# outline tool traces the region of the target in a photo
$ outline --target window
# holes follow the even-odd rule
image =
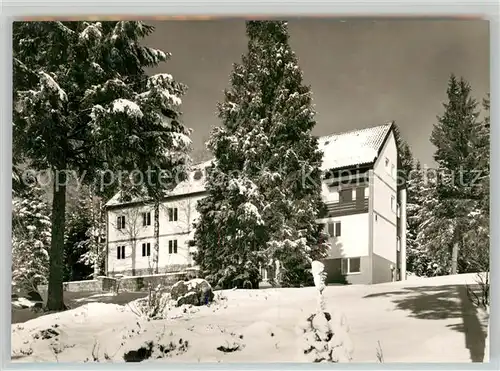
[[[346,275],[349,274],[354,274],[359,273],[361,272],[360,267],[360,258],[358,257],[356,258],[346,258],[342,259],[341,264],[342,274]]]
[[[396,203],[395,196],[391,196],[391,211],[396,212],[396,208],[395,205]]]
[[[356,200],[356,188],[353,188],[352,191],[352,199],[353,201]]]
[[[143,214],[142,212],[143,226],[150,226],[151,224],[151,213],[149,212],[144,212]]]
[[[118,216],[117,219],[117,228],[118,230],[125,229],[126,222],[125,220],[125,216]]]
[[[390,161],[389,160],[386,156],[385,161],[385,167],[388,168],[389,166]]]
[[[118,260],[125,259],[125,246],[117,246],[117,258]]]
[[[178,209],[176,208],[168,208],[168,218],[170,222],[179,220],[178,219]]]
[[[151,254],[151,252],[150,243],[143,243],[142,246],[142,255],[143,257],[152,255]]]
[[[367,199],[369,198],[369,187],[365,187],[364,190],[364,198]]]
[[[401,251],[401,241],[399,235],[397,238],[397,250],[398,252]]]
[[[341,222],[329,222],[328,225],[328,233],[330,237],[339,237],[341,234]]]
[[[397,204],[397,217],[399,217],[400,219],[401,215],[401,209],[399,204]]]
[[[177,254],[177,240],[169,240],[169,254]]]

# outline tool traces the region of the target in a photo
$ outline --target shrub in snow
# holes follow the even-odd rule
[[[302,337],[303,335],[302,351],[308,361],[315,362],[349,362],[352,358],[352,345],[348,333],[348,328],[345,321],[345,317],[341,316],[333,316],[326,311],[323,293],[325,287],[326,273],[324,270],[324,265],[318,261],[312,261],[312,271],[315,285],[318,291],[318,307],[316,312],[310,315],[302,326]]]
[[[165,318],[166,313],[171,297],[169,293],[160,285],[155,288],[149,287],[149,292],[147,298],[143,299],[138,303],[139,310],[147,317],[153,319],[161,319]]]
[[[199,278],[184,282],[186,281],[180,281],[173,285],[171,289],[171,295],[172,299],[176,301],[177,306],[187,304],[196,305],[194,306],[202,305],[206,305],[213,301],[214,296],[212,288],[210,284],[206,280]]]
[[[119,361],[120,358],[126,362],[139,362],[170,357],[177,356],[188,351],[189,347],[189,341],[171,332],[166,332],[164,327],[163,331],[154,332],[148,331],[141,331],[137,332],[131,336],[124,339],[118,352],[112,356],[112,361]]]

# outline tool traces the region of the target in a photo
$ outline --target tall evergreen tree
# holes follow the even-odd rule
[[[104,249],[105,223],[101,200],[95,196],[88,186],[83,186],[76,195],[77,200],[74,206],[68,207],[65,238],[64,257],[65,281],[82,280],[97,276],[103,273],[105,253]]]
[[[419,161],[416,161],[414,167],[410,173],[407,184],[407,242],[407,270],[418,275],[421,275],[421,270],[419,266],[420,256],[417,241],[418,228],[420,224],[419,215],[419,211],[422,206],[422,201],[423,177],[421,165]]]
[[[52,310],[63,310],[63,249],[64,243],[67,170],[74,171],[89,183],[98,180],[97,190],[101,190],[103,184],[116,183],[119,172],[130,175],[133,170],[134,185],[149,170],[154,170],[145,187],[151,197],[185,174],[185,157],[177,155],[190,147],[189,132],[180,121],[180,97],[185,91],[185,86],[176,82],[168,73],[147,78],[145,67],[154,67],[170,57],[164,52],[141,45],[142,39],[153,31],[153,27],[135,21],[105,22],[15,22],[13,28],[14,80],[14,125],[13,129],[14,147],[20,158],[29,162],[32,167],[39,170],[51,169],[56,176],[52,198],[52,231],[47,309]],[[171,174],[161,181],[160,169],[171,169],[177,167],[176,177]]]
[[[434,158],[438,166],[440,177],[437,186],[438,199],[441,205],[439,209],[442,213],[441,218],[449,220],[450,227],[453,231],[452,236],[451,274],[457,274],[460,246],[463,245],[463,233],[467,228],[470,211],[474,209],[477,202],[480,198],[475,185],[476,173],[474,159],[476,154],[475,142],[476,131],[478,127],[477,101],[471,96],[471,87],[463,78],[459,79],[452,75],[449,81],[447,92],[448,102],[444,104],[445,111],[443,115],[438,118],[438,122],[434,125],[430,140],[436,147]]]
[[[414,224],[417,231],[416,237],[414,241],[415,249],[412,253],[412,263],[418,275],[427,276],[445,275],[450,273],[451,260],[456,222],[458,220],[446,218],[446,210],[439,198],[438,191],[438,186],[439,178],[437,170],[424,167],[422,170],[421,190],[419,199],[420,205],[418,209],[412,210],[411,219]]]
[[[461,272],[489,272],[489,257],[490,235],[489,231],[490,219],[490,112],[490,100],[489,95],[483,101],[483,120],[478,122],[474,140],[472,144],[473,150],[470,154],[470,163],[472,164],[476,174],[473,186],[474,195],[479,199],[474,208],[469,214],[470,224],[466,231],[464,238],[464,250],[461,255],[460,264]]]
[[[75,206],[68,209],[66,213],[65,238],[64,251],[64,281],[70,281],[83,280],[88,278],[91,273],[91,269],[80,262],[80,257],[88,251],[88,239],[87,235],[88,231],[91,227],[92,222],[91,217],[91,210],[90,201],[87,196],[86,192],[82,192],[77,196],[77,201]]]
[[[194,257],[210,281],[223,287],[240,286],[247,280],[256,288],[259,278],[259,267],[275,260],[280,263],[280,284],[289,286],[302,284],[306,277],[304,273],[310,259],[324,257],[325,247],[319,243],[320,228],[315,222],[322,206],[321,195],[321,171],[322,154],[318,149],[317,139],[310,134],[315,124],[311,90],[303,84],[301,71],[297,63],[297,58],[290,47],[287,23],[282,21],[250,21],[245,24],[248,38],[248,51],[239,64],[235,64],[230,78],[231,86],[225,93],[225,99],[219,106],[219,115],[223,125],[213,131],[208,146],[215,156],[215,161],[208,171],[207,184],[208,196],[198,203],[199,216],[194,239],[198,251]]]

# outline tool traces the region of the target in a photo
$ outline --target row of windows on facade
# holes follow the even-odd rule
[[[169,222],[173,222],[178,221],[178,208],[168,208],[168,220]],[[151,224],[151,212],[143,212],[142,214],[141,212],[142,220],[142,225],[143,227],[152,225]],[[126,228],[126,217],[124,216],[118,216],[117,219],[117,229],[121,230]]]
[[[168,243],[169,254],[177,254],[178,248],[178,244],[177,240],[169,240]],[[142,256],[145,257],[147,256],[151,256],[151,243],[143,243],[142,246]],[[125,251],[126,246],[124,245],[120,245],[122,246],[117,246],[117,259],[125,259],[126,256]]]
[[[340,189],[336,186],[328,188],[331,194],[330,200],[333,202],[349,202],[354,201],[359,198],[360,199],[362,198],[367,199],[369,196],[369,187],[363,187],[344,189]]]

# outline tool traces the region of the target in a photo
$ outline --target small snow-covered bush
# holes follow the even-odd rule
[[[149,287],[148,297],[135,301],[135,306],[138,312],[137,315],[142,315],[150,319],[161,319],[165,318],[171,300],[171,296],[160,284],[155,288]]]
[[[485,309],[489,308],[490,296],[490,291],[489,272],[484,273],[478,273],[476,276],[476,283],[479,287],[479,293],[468,285],[467,286],[467,294],[471,302],[476,306]]]

